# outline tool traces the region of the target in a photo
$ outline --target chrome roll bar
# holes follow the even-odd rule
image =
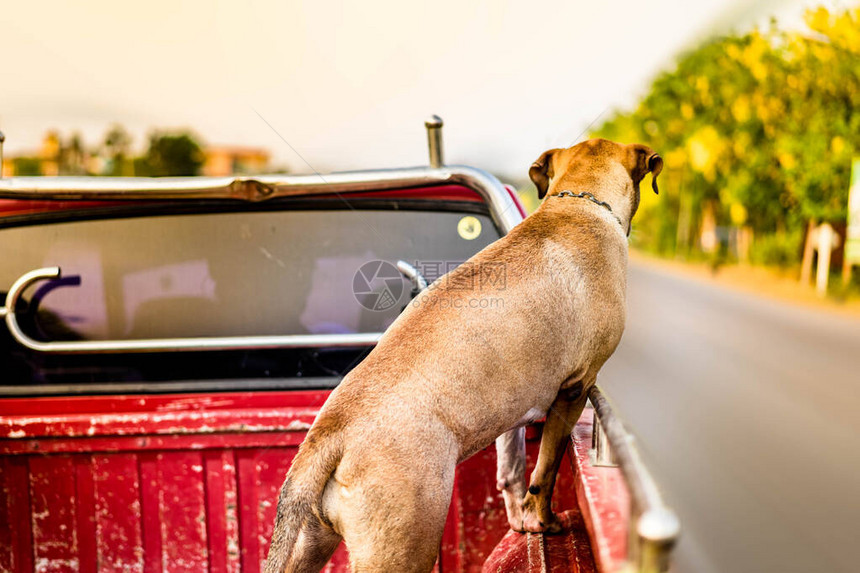
[[[680,534],[680,522],[677,516],[665,503],[655,481],[645,465],[637,449],[633,435],[629,433],[620,419],[616,416],[610,403],[598,387],[594,385],[589,393],[589,399],[595,411],[593,448],[602,440],[610,445],[612,458],[619,466],[629,490],[631,500],[629,534],[627,553],[628,564],[638,573],[663,573],[669,570],[671,552]]]
[[[335,173],[323,175],[262,175],[250,177],[176,177],[154,178],[132,177],[13,177],[0,180],[0,198],[41,200],[132,201],[159,200],[232,200],[248,202],[260,202],[279,197],[311,196],[325,194],[339,195],[348,206],[350,193],[451,184],[458,184],[472,189],[482,197],[489,207],[492,219],[505,234],[522,219],[514,201],[497,178],[482,170],[469,166],[453,165],[438,168],[420,167]]]

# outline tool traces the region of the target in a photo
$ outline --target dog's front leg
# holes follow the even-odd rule
[[[556,398],[547,414],[542,434],[538,458],[523,504],[523,513],[521,527],[515,528],[520,531],[556,533],[561,530],[561,525],[551,510],[551,500],[557,474],[565,448],[570,439],[570,434],[584,407],[587,397],[580,384],[578,393],[571,393],[570,390],[562,391]]]
[[[526,491],[525,472],[526,463],[525,440],[525,427],[519,427],[508,431],[496,439],[497,466],[497,489],[502,492],[505,503],[507,518],[511,528],[520,529],[522,522],[522,506]]]

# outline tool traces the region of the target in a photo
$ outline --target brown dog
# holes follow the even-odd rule
[[[512,528],[522,531],[551,531],[559,528],[550,507],[556,472],[572,427],[579,416],[599,370],[615,349],[624,329],[627,255],[626,235],[639,202],[639,184],[646,173],[659,174],[663,160],[649,148],[594,139],[568,149],[547,150],[528,172],[544,201],[538,210],[505,236],[423,291],[391,326],[368,357],[351,372],[332,393],[299,450],[280,493],[276,523],[266,569],[270,573],[319,571],[342,539],[346,540],[353,572],[429,572],[435,562],[451,496],[456,465],[503,435],[499,478]],[[539,456],[526,494],[517,434],[511,431],[546,414]],[[504,264],[506,281],[487,280],[487,273],[496,273]]]

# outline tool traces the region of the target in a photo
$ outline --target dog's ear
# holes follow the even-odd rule
[[[648,157],[648,170],[652,175],[652,187],[656,195],[659,191],[657,183],[657,178],[663,168],[663,160],[660,155],[653,151]]]
[[[652,173],[652,187],[656,195],[659,194],[657,179],[663,168],[663,161],[661,157],[649,147],[639,144],[630,145],[630,150],[628,154],[628,168],[632,178],[637,186],[647,173]]]
[[[529,170],[529,176],[531,180],[537,188],[539,199],[543,199],[547,192],[550,179],[554,176],[552,165],[552,155],[560,149],[555,148],[544,152],[531,166]]]

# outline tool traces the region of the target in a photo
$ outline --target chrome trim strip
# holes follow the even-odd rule
[[[338,173],[326,175],[269,175],[253,177],[237,177],[125,178],[117,177],[17,177],[0,180],[0,198],[50,200],[186,200],[221,199],[259,202],[276,197],[336,194],[449,184],[459,184],[475,190],[487,203],[492,218],[504,235],[522,220],[519,210],[508,192],[495,177],[479,169],[466,166],[450,166],[441,168],[424,167]],[[356,347],[373,346],[383,333],[219,337],[94,341],[42,342],[29,337],[18,325],[14,309],[24,290],[36,281],[60,278],[60,268],[52,267],[30,271],[19,278],[7,294],[5,307],[0,308],[0,318],[4,318],[10,333],[18,343],[36,352],[55,354],[96,354],[318,347]]]
[[[333,347],[353,347],[374,346],[381,336],[381,333],[287,335],[195,338],[149,339],[125,340],[50,342],[37,341],[24,333],[17,321],[15,309],[18,301],[27,287],[41,280],[59,279],[62,273],[58,267],[49,267],[34,270],[24,274],[13,284],[6,296],[5,309],[5,321],[10,334],[19,344],[33,351],[50,354],[100,354],[232,350],[278,348]]]
[[[589,399],[593,405],[595,414],[613,450],[613,455],[619,466],[630,491],[631,499],[630,528],[630,541],[628,545],[628,561],[639,573],[662,573],[669,570],[671,551],[680,534],[680,522],[676,514],[665,503],[655,481],[643,461],[636,446],[634,436],[628,432],[623,423],[615,414],[608,400],[598,387],[594,385],[589,393]]]

